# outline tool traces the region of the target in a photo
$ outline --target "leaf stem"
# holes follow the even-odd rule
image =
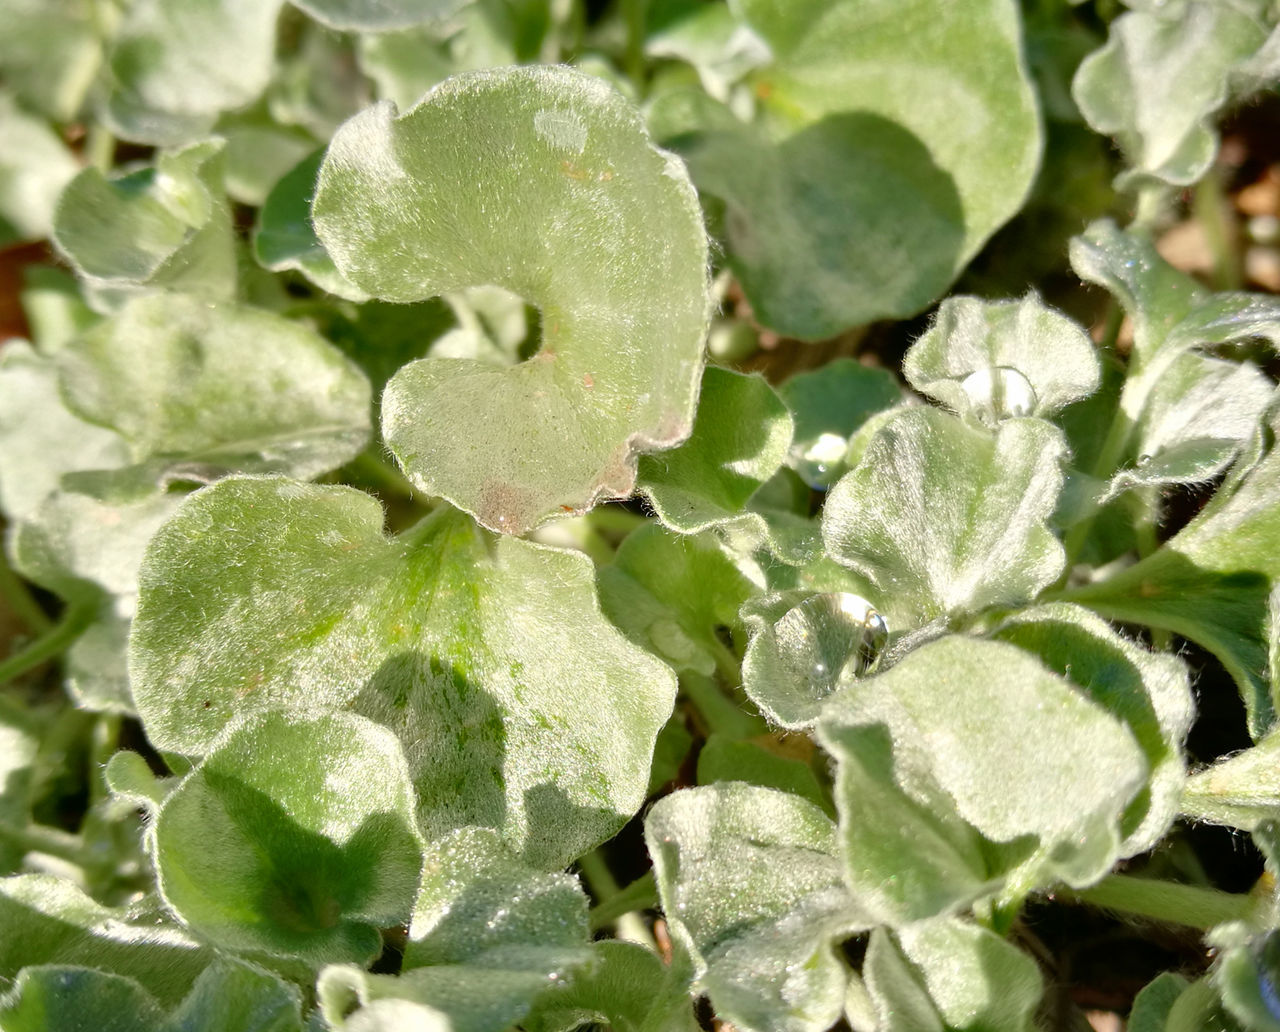
[[[760,719],[742,710],[733,699],[726,695],[715,678],[689,671],[681,675],[680,682],[681,690],[694,706],[708,731],[722,734],[733,739],[750,738],[767,730]]]
[[[1206,887],[1188,885],[1113,873],[1094,886],[1079,890],[1060,888],[1054,891],[1053,898],[1151,918],[1160,921],[1206,930],[1224,922],[1247,919],[1254,911],[1254,900],[1250,895],[1229,893]]]
[[[89,626],[97,610],[96,604],[79,603],[68,607],[60,621],[21,650],[0,663],[0,685],[5,684],[59,654],[75,641]]]
[[[622,893],[601,850],[597,849],[580,857],[576,863],[592,894],[598,902],[592,913],[612,904]],[[600,920],[589,925],[593,931],[606,924],[614,924],[619,938],[643,944],[656,950],[656,945],[642,919],[632,911],[638,908],[627,905],[621,913],[609,920]]]
[[[83,856],[83,844],[79,836],[54,828],[37,824],[29,825],[25,828],[16,828],[0,822],[0,840],[7,840],[17,845],[26,852],[39,852],[82,866]]]
[[[632,912],[656,907],[658,902],[655,873],[651,869],[625,887],[620,889],[611,897],[600,902],[589,911],[588,917],[590,930],[594,932],[614,922],[622,916]]]
[[[1213,259],[1213,285],[1217,290],[1232,291],[1241,289],[1244,279],[1234,244],[1235,231],[1229,204],[1223,194],[1220,170],[1216,165],[1195,186],[1192,199],[1193,214],[1200,224]]]
[[[41,634],[49,630],[53,624],[22,581],[9,566],[3,555],[0,555],[0,594],[12,610],[33,633]]]

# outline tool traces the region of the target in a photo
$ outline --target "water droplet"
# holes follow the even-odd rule
[[[838,478],[848,446],[848,440],[837,434],[828,432],[820,434],[815,440],[805,443],[799,443],[791,449],[791,464],[803,480],[814,490],[826,490]]]
[[[1152,455],[1144,453],[1137,457],[1136,463],[1139,467],[1148,465],[1152,460]]]
[[[775,623],[773,630],[782,663],[797,680],[806,685],[816,698],[829,694],[841,681],[863,676],[875,669],[888,639],[888,624],[867,600],[855,594],[844,592],[815,594],[791,609]]]
[[[1004,366],[995,366],[976,370],[961,380],[961,386],[972,404],[975,415],[985,424],[994,425],[1004,418],[1029,416],[1034,412],[1037,402],[1035,391],[1028,379],[1016,369]]]

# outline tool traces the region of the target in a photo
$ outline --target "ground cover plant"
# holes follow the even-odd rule
[[[0,1030],[567,1032],[1070,1030],[1276,1032],[1280,1023],[1280,403],[1279,5],[1267,0],[248,0],[0,0],[0,506],[6,526],[0,631]]]

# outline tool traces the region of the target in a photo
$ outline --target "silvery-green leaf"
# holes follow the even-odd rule
[[[845,878],[857,906],[879,923],[897,926],[951,912],[994,893],[1017,899],[1036,886],[1060,881],[1083,886],[1102,877],[1121,853],[1124,817],[1131,802],[1147,783],[1148,763],[1127,727],[1058,674],[1014,645],[965,637],[946,637],[918,647],[885,673],[842,689],[826,703],[817,736],[837,760],[836,794]]]
[[[1116,137],[1134,170],[1124,178],[1151,177],[1176,185],[1192,184],[1204,174],[1217,152],[1217,138],[1209,119],[1229,98],[1230,73],[1262,47],[1270,26],[1242,6],[1208,0],[1181,0],[1128,12],[1111,23],[1107,44],[1081,62],[1073,84],[1073,96],[1092,129]]]
[[[1079,324],[1046,305],[1032,292],[1020,301],[991,302],[968,296],[950,297],[942,303],[928,331],[914,342],[904,358],[904,376],[915,389],[963,415],[972,415],[988,425],[1008,416],[1052,416],[1064,407],[1095,392],[1101,383],[1095,347]]]
[[[1280,732],[1273,731],[1252,747],[1223,759],[1194,774],[1188,779],[1181,803],[1182,812],[1195,819],[1253,831],[1263,821],[1280,819]]]
[[[40,723],[33,714],[15,700],[6,697],[0,700],[0,826],[11,831],[25,828],[31,816],[33,774],[37,760],[41,728]],[[19,864],[26,849],[22,842],[0,832],[0,873],[8,874]]]
[[[463,828],[429,844],[403,962],[403,970],[447,964],[483,963],[486,952],[528,947],[557,951],[585,946],[589,940],[586,898],[575,876],[559,872],[547,873],[528,866],[510,853],[496,831],[482,828]]]
[[[92,166],[81,171],[60,195],[54,219],[54,241],[79,274],[97,289],[125,289],[148,286],[183,289],[218,298],[231,298],[235,294],[236,270],[230,214],[223,189],[224,142],[206,141],[157,155],[156,164],[109,178]]]
[[[378,99],[389,100],[402,110],[412,107],[433,87],[453,73],[470,69],[460,65],[453,59],[446,36],[439,26],[429,25],[400,31],[361,35],[357,42],[357,56],[361,71],[376,83]]]
[[[271,271],[296,270],[325,291],[349,300],[366,301],[369,295],[355,287],[339,273],[317,238],[311,219],[311,208],[317,175],[325,152],[321,149],[300,160],[274,185],[261,208],[253,238],[254,254],[260,264]]]
[[[260,207],[264,204],[271,190],[285,174],[316,149],[316,140],[300,127],[279,124],[258,108],[245,116],[222,118],[217,128],[218,135],[226,139],[225,160],[225,185],[228,196],[244,204]]]
[[[421,874],[423,842],[415,822],[413,788],[400,743],[390,731],[362,717],[342,712],[290,712],[275,709],[232,724],[211,746],[205,760],[168,795],[156,816],[151,838],[159,888],[170,908],[202,937],[230,950],[255,950],[317,962],[351,960],[369,963],[381,948],[379,929],[405,921],[411,910]]]
[[[116,135],[138,142],[166,146],[182,144],[207,134],[221,113],[246,106],[263,92],[271,77],[275,48],[275,26],[282,0],[137,0],[127,10],[110,54],[111,88],[105,114]]]
[[[936,0],[840,0],[739,0],[730,8],[766,43],[774,60],[749,76],[762,113],[755,124],[740,123],[728,109],[692,92],[659,98],[653,117],[663,139],[684,154],[701,193],[724,205],[719,228],[732,267],[761,322],[791,336],[817,339],[874,319],[915,314],[941,293],[992,232],[1021,206],[1037,167],[1041,144],[1039,122],[1022,58],[1018,9],[1008,0],[983,0],[960,7]],[[949,97],[947,104],[918,103],[920,96]]]
[[[1246,1032],[1280,1032],[1280,955],[1280,933],[1273,929],[1262,931],[1234,923],[1214,929],[1210,940],[1221,953],[1207,980],[1217,990],[1224,1008]]]
[[[143,295],[63,349],[58,356],[62,391],[73,411],[98,424],[110,427],[128,441],[135,462],[152,465],[168,476],[207,479],[227,470],[280,471],[307,478],[337,467],[361,451],[369,438],[370,385],[358,368],[322,337],[300,324],[259,308],[206,302],[186,294]]]
[[[30,329],[30,339],[36,350],[45,355],[53,355],[69,341],[91,326],[99,318],[83,300],[77,279],[69,271],[51,266],[29,266],[24,270],[23,287],[20,296],[23,311]]]
[[[310,19],[294,20],[289,34],[281,34],[273,78],[266,94],[266,107],[270,116],[278,123],[302,127],[317,141],[329,140],[340,125],[372,101],[370,83],[361,73],[355,59],[356,37],[346,33],[336,32]]]
[[[1168,1019],[1174,1004],[1188,986],[1187,980],[1174,972],[1165,971],[1150,982],[1135,997],[1127,1022],[1127,1032],[1166,1032]]]
[[[469,286],[496,285],[515,292],[542,310],[542,348],[535,357],[511,369],[453,359],[427,359],[408,365],[389,383],[381,405],[384,436],[416,487],[450,500],[493,529],[519,534],[564,511],[582,511],[601,499],[631,492],[637,452],[674,445],[689,434],[707,318],[706,241],[694,192],[678,159],[652,147],[635,108],[603,82],[561,67],[503,69],[457,76],[436,88],[416,107],[398,118],[386,102],[366,110],[338,130],[322,166],[312,214],[320,240],[342,274],[375,297],[409,302]]]
[[[152,540],[143,568],[130,660],[134,694],[150,739],[159,749],[201,754],[232,715],[305,702],[351,708],[393,728],[406,744],[425,834],[431,839],[464,824],[498,827],[512,849],[536,866],[560,867],[617,831],[643,801],[654,738],[674,706],[675,684],[669,669],[627,641],[600,615],[587,557],[481,531],[469,518],[444,506],[400,538],[385,538],[380,505],[361,491],[269,478],[230,478],[194,494]]]
[[[758,522],[758,517],[742,515],[751,497],[781,466],[791,442],[792,423],[785,405],[762,377],[745,375],[712,366],[704,371],[693,430],[686,442],[674,449],[640,459],[638,491],[646,497],[664,524],[682,533],[692,533],[731,522]]]
[[[768,45],[749,27],[737,19],[726,4],[690,5],[680,16],[648,33],[644,43],[644,51],[651,57],[684,60],[695,68],[704,89],[718,101],[729,102],[730,88],[751,71],[769,63],[771,56]]]
[[[796,756],[783,755],[778,749],[777,740],[771,737],[748,740],[735,739],[718,732],[712,732],[698,752],[697,775],[699,785],[711,785],[718,782],[738,781],[786,792],[808,801],[819,807],[831,817],[835,816],[834,809],[817,778],[812,764]]]
[[[213,960],[213,952],[168,920],[157,920],[155,915],[133,915],[128,910],[106,907],[93,900],[69,880],[49,875],[21,875],[0,879],[0,977],[11,980],[25,966],[39,964],[83,965],[133,978],[164,1004],[176,1004],[185,995],[195,978]]]
[[[811,488],[826,489],[846,471],[845,458],[850,437],[874,414],[891,408],[902,400],[902,391],[896,377],[888,370],[864,365],[851,359],[839,358],[815,370],[803,372],[789,378],[777,389],[792,416],[794,430],[787,462]]]
[[[58,122],[71,121],[78,114],[103,60],[99,32],[95,25],[95,6],[93,0],[5,0],[0,7],[0,20],[5,26],[0,35],[0,77],[23,105]]]
[[[1186,775],[1183,745],[1195,712],[1186,666],[1176,656],[1149,652],[1114,631],[1108,623],[1084,608],[1059,603],[1030,608],[1008,618],[992,635],[1026,649],[1108,711],[1123,720],[1142,749],[1149,767],[1148,787],[1136,797],[1124,816],[1122,854],[1133,855],[1151,849],[1164,835],[1178,812]]]
[[[80,470],[118,468],[130,460],[125,440],[112,431],[86,421],[67,409],[59,393],[56,361],[39,354],[24,342],[7,342],[0,354],[0,507],[8,518],[16,521],[32,515],[46,497],[56,490],[64,473]]]
[[[676,535],[657,525],[648,525],[630,533],[620,546],[613,563],[598,570],[597,579],[603,612],[634,641],[661,657],[677,670],[690,670],[709,675],[716,669],[716,657],[727,650],[716,634],[718,629],[739,627],[738,608],[760,588],[716,539],[708,535]]]
[[[382,32],[403,28],[425,22],[437,21],[450,17],[469,0],[290,0],[293,4],[329,28],[349,31]]]
[[[0,997],[0,1026],[9,1032],[88,1032],[87,1015],[94,1014],[93,1027],[106,1032],[167,1032],[168,1023],[156,1000],[134,979],[88,968],[63,965],[32,965],[21,971],[12,989]]]
[[[47,237],[52,232],[55,203],[63,188],[79,170],[78,163],[59,137],[46,123],[26,113],[6,94],[0,94],[0,241],[7,242]]]
[[[1066,448],[1060,430],[1041,419],[1006,419],[993,434],[936,409],[910,408],[886,419],[867,443],[856,467],[832,488],[823,515],[823,535],[829,555],[869,581],[877,593],[875,602],[895,632],[997,605],[1016,605],[1031,599],[1059,575],[1064,561],[1063,547],[1047,526],[1063,483],[1059,461]]]
[[[697,986],[708,994],[718,1015],[748,1032],[821,1032],[835,1020],[843,1006],[847,973],[831,944],[870,924],[846,891],[838,857],[835,825],[818,807],[791,794],[741,783],[730,782],[679,791],[657,802],[646,817],[645,838],[656,872],[661,900],[671,933],[696,964]]]
[[[301,997],[299,990],[266,971],[238,960],[223,958],[210,965],[195,982],[191,991],[171,1018],[178,1032],[302,1032]]]
[[[878,1019],[878,1032],[1035,1032],[1034,1014],[1044,988],[1036,961],[1015,946],[982,927],[953,918],[939,918],[892,931],[877,927],[872,933],[862,973]]]

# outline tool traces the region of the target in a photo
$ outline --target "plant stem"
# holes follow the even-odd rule
[[[41,608],[22,581],[13,572],[1,554],[0,557],[0,594],[12,610],[33,633],[42,634],[52,627],[53,623]]]
[[[612,904],[622,893],[601,851],[597,849],[580,857],[577,862],[579,869],[591,892],[598,902],[592,913]],[[610,923],[614,924],[619,938],[643,944],[656,949],[656,945],[642,919],[633,912],[636,908],[627,905],[621,913],[611,920],[603,920],[591,923],[593,930]]]
[[[1092,887],[1079,890],[1061,888],[1054,891],[1054,898],[1147,917],[1165,922],[1206,930],[1224,922],[1247,919],[1253,911],[1254,901],[1250,895],[1229,893],[1214,889],[1113,873]]]
[[[1240,290],[1244,281],[1235,245],[1236,228],[1233,223],[1230,207],[1223,193],[1220,170],[1214,166],[1195,186],[1192,199],[1193,212],[1203,231],[1209,249],[1213,257],[1213,286],[1219,290]]]
[[[378,490],[388,495],[424,504],[424,497],[398,469],[371,451],[364,451],[347,465],[352,473],[365,480]]]
[[[96,612],[97,606],[79,603],[69,607],[59,622],[24,648],[0,663],[0,685],[7,683],[61,653],[81,635],[91,622]]]
[[[121,727],[121,717],[117,714],[108,713],[100,715],[94,726],[91,740],[89,797],[91,807],[105,799],[108,793],[105,778],[105,767],[111,756],[117,749]]]
[[[58,829],[37,824],[29,825],[25,828],[15,828],[0,822],[0,840],[7,840],[14,843],[27,852],[40,852],[81,866],[83,845],[79,837]]]
[[[654,907],[658,902],[655,874],[652,869],[609,898],[597,904],[589,912],[589,927],[592,932],[613,923],[625,914]]]
[[[724,693],[714,678],[692,672],[685,672],[680,679],[681,689],[697,710],[709,732],[717,732],[734,739],[750,738],[766,730],[762,721],[741,709],[736,702]]]
[[[625,69],[631,82],[638,87],[644,82],[644,40],[648,0],[622,0],[627,30],[625,60]]]

